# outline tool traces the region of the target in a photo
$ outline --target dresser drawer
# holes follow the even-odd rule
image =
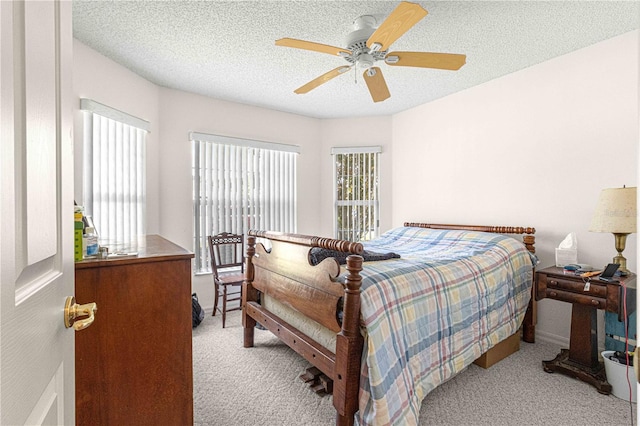
[[[629,315],[636,311],[636,274],[630,274],[626,277],[621,278],[619,282],[607,282],[599,280],[598,277],[584,278],[565,272],[562,268],[553,266],[537,271],[535,275],[534,296],[536,301],[548,298],[566,302],[576,305],[588,306],[595,309],[599,309],[618,314],[618,320],[623,321],[625,315]]]
[[[598,309],[606,309],[606,298],[595,297],[590,295],[585,292],[585,294],[580,294],[555,288],[548,287],[546,290],[546,297],[557,300],[573,303],[578,303],[584,305],[588,305]]]
[[[598,284],[592,281],[588,282],[588,287],[586,290],[587,284],[583,281],[571,280],[552,277],[547,277],[546,282],[548,289],[560,290],[577,293],[582,295],[586,295],[606,299],[607,295],[607,286],[605,285]]]

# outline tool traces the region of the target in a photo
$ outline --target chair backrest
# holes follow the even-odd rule
[[[215,278],[218,278],[219,271],[228,268],[235,268],[240,267],[241,272],[244,273],[244,235],[240,235],[224,232],[213,236],[208,236],[208,242],[209,246],[212,270]]]

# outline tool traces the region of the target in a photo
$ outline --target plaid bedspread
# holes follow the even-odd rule
[[[365,425],[417,425],[422,400],[430,391],[462,370],[494,345],[516,332],[521,324],[530,298],[535,259],[517,239],[500,235],[480,232],[436,230],[402,227],[388,232],[374,241],[364,243],[365,249],[375,252],[393,251],[401,255],[401,259],[366,263],[362,275],[361,309],[366,335],[363,357],[359,408],[359,423]]]

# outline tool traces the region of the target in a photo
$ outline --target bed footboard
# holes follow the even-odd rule
[[[332,239],[289,234],[273,233],[262,231],[249,231],[242,305],[243,309],[244,347],[252,347],[254,343],[254,328],[257,322],[263,325],[333,381],[333,402],[337,412],[336,425],[352,425],[358,408],[358,397],[363,340],[360,330],[360,296],[362,257],[358,255],[363,251],[362,244]],[[260,305],[260,294],[269,295],[325,327],[336,332],[336,349],[334,354],[304,333]],[[314,266],[309,261],[309,251],[315,247],[351,253],[347,258],[347,275],[340,277],[340,267],[334,259],[327,259]],[[271,250],[266,250],[263,244],[256,244],[256,237],[269,239],[272,245]]]

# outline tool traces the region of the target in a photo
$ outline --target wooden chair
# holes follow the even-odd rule
[[[243,256],[244,236],[224,232],[213,236],[208,236],[208,241],[214,282],[215,294],[213,316],[219,311],[222,316],[222,327],[225,328],[226,316],[227,312],[241,309],[242,284],[244,279],[244,261]],[[238,307],[228,308],[227,304],[233,301],[239,301]],[[239,289],[233,292],[228,292],[228,287],[235,287]],[[222,308],[220,309],[218,306],[220,296],[222,296]],[[220,291],[222,288],[222,295]]]

